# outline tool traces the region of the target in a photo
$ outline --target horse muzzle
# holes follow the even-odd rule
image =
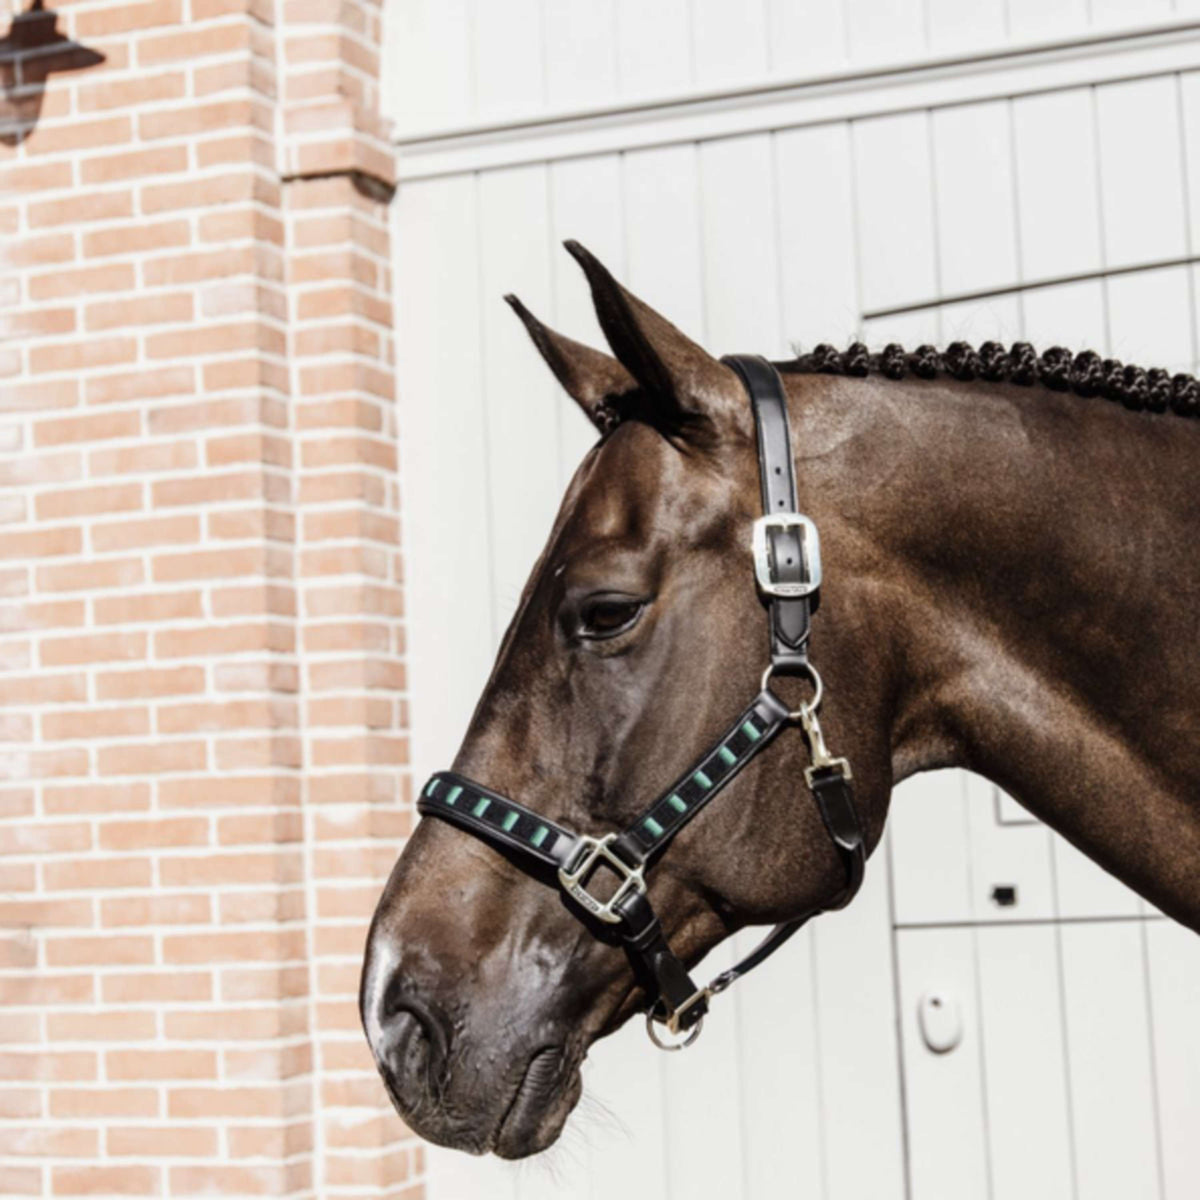
[[[393,1105],[408,1126],[428,1141],[476,1154],[491,1152],[505,1158],[520,1158],[542,1151],[555,1141],[581,1093],[579,1054],[567,1048],[566,1039],[538,1022],[539,1030],[523,1029],[519,1011],[504,1013],[491,1002],[454,1014],[431,997],[415,975],[404,971],[389,948],[372,932],[360,989],[360,1013],[369,1045]]]

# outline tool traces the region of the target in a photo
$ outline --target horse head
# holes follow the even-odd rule
[[[453,768],[570,831],[598,836],[623,829],[712,741],[755,693],[766,661],[763,608],[753,584],[750,529],[762,510],[754,419],[739,377],[622,286],[582,246],[567,243],[586,273],[611,356],[554,333],[510,297],[546,363],[602,434],[571,481],[543,553],[533,569]],[[534,877],[506,851],[428,818],[419,824],[391,873],[371,926],[361,987],[362,1018],[374,1056],[398,1112],[424,1138],[471,1151],[519,1158],[552,1144],[581,1092],[580,1066],[590,1045],[653,1001],[611,928],[587,917],[563,892]],[[673,951],[689,965],[742,926],[786,920],[828,902],[845,885],[844,869],[813,805],[798,803],[798,765],[780,751],[751,760],[715,801],[681,832],[648,878],[653,905]],[[890,782],[888,748],[860,740],[854,769],[885,796]]]

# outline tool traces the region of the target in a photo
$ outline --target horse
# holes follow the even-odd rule
[[[820,531],[825,573],[811,647],[825,684],[820,718],[829,741],[852,767],[855,804],[868,854],[880,843],[893,785],[917,772],[954,766],[982,774],[1167,915],[1200,933],[1200,674],[1194,668],[1200,637],[1200,487],[1200,386],[1191,376],[1133,367],[1089,353],[957,343],[947,348],[817,350],[776,367],[784,390],[798,502]],[[580,244],[566,243],[586,275],[610,355],[558,334],[509,297],[547,365],[601,434],[576,471],[505,637],[452,769],[566,829],[599,837],[627,827],[734,719],[767,664],[762,599],[753,584],[751,532],[762,510],[755,424],[741,378],[623,286]],[[359,997],[364,1030],[395,1109],[424,1138],[466,1151],[519,1159],[552,1145],[581,1093],[580,1065],[592,1044],[656,1001],[628,951],[564,894],[531,875],[516,854],[429,816],[420,821],[391,872],[369,930]],[[801,784],[812,740],[786,735],[753,759],[676,839],[645,880],[668,944],[687,966],[744,926],[786,922],[829,905],[846,889],[845,858]],[[802,679],[771,681],[803,715],[816,707]]]

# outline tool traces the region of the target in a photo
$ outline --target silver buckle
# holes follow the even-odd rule
[[[781,598],[792,598],[810,595],[819,589],[822,575],[818,531],[813,521],[807,516],[796,513],[767,514],[754,521],[752,532],[752,547],[757,584],[764,594]],[[794,529],[800,530],[801,556],[806,578],[793,582],[776,581],[772,560],[769,533],[773,529],[783,530]]]
[[[559,869],[558,878],[561,886],[575,901],[602,922],[616,924],[622,920],[615,907],[631,893],[645,894],[646,888],[642,865],[632,868],[620,857],[609,848],[619,835],[611,833],[599,839],[580,834],[566,866]],[[594,870],[602,862],[614,867],[622,878],[612,896],[606,902],[588,893],[587,884]]]

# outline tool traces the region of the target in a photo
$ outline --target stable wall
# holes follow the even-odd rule
[[[409,822],[402,570],[399,535],[387,210],[392,160],[377,113],[379,10],[373,3],[84,0],[59,12],[60,29],[106,57],[103,66],[51,74],[44,89],[6,82],[0,114],[5,341],[0,349],[0,737],[0,1194],[420,1196],[423,1153],[388,1106],[358,1025],[355,996],[366,921]]]
[[[1197,359],[1196,260],[1200,221],[1200,25],[1166,5],[988,4],[966,6],[848,1],[842,5],[539,5],[399,4],[389,15],[409,40],[394,46],[400,182],[394,225],[402,444],[407,512],[414,770],[420,776],[450,761],[570,473],[594,434],[558,388],[500,296],[515,290],[538,315],[568,334],[602,346],[584,281],[560,240],[580,238],[630,286],[712,351],[788,355],[796,345],[1001,339],[1094,348],[1143,365],[1192,370]],[[871,861],[866,888],[847,912],[822,917],[762,969],[717,1002],[701,1041],[684,1055],[657,1056],[636,1023],[591,1052],[583,1109],[548,1159],[518,1168],[432,1150],[429,1189],[434,1198],[644,1195],[753,1198],[790,1193],[832,1200],[1062,1200],[1191,1200],[1200,1171],[1194,1133],[1200,1113],[1200,946],[978,778],[955,772],[915,779],[897,793],[887,840]],[[963,1042],[948,1055],[933,1055],[917,1029],[919,997],[941,990],[962,1014]],[[818,17],[841,32],[829,54],[785,67],[776,55],[807,47]],[[750,933],[712,955],[715,969],[753,941]],[[467,563],[453,552],[467,528],[478,551]],[[795,15],[796,37],[763,35]],[[1016,904],[997,905],[994,888],[1013,887]]]

